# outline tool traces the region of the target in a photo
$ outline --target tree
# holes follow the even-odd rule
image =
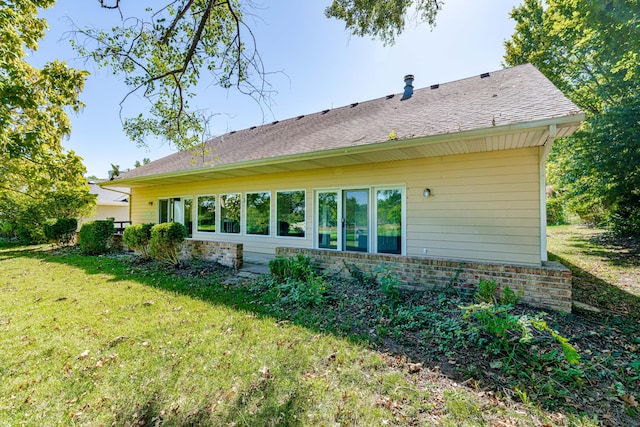
[[[506,43],[505,63],[509,66],[531,61],[573,101],[585,111],[587,119],[579,131],[569,138],[559,140],[551,154],[549,164],[550,182],[563,193],[572,209],[588,222],[605,223],[624,233],[640,234],[640,105],[640,31],[638,27],[640,16],[639,0],[610,0],[599,2],[588,0],[549,0],[543,4],[541,0],[527,0],[520,6],[513,9],[511,16],[516,22],[515,34]]]
[[[45,20],[37,17],[38,8],[47,8],[54,4],[55,0],[5,0],[0,8],[0,220],[27,240],[38,240],[43,236],[41,224],[48,218],[75,216],[91,206],[92,200],[88,193],[88,186],[83,176],[86,171],[79,157],[71,151],[65,151],[61,144],[62,137],[71,131],[66,110],[79,111],[83,104],[78,100],[87,73],[67,67],[63,62],[54,61],[46,64],[40,69],[29,65],[25,59],[27,50],[36,50],[47,26]]]
[[[110,68],[114,73],[126,76],[125,82],[131,91],[122,99],[121,106],[131,94],[138,93],[148,100],[150,107],[148,114],[122,118],[125,132],[138,146],[146,146],[149,137],[158,137],[180,149],[191,149],[198,146],[200,136],[207,131],[201,119],[208,115],[191,105],[198,84],[234,88],[252,97],[261,104],[268,104],[270,93],[269,86],[264,77],[265,71],[251,30],[244,20],[244,15],[252,15],[252,2],[239,0],[166,0],[162,2],[134,2],[146,6],[144,13],[125,18],[120,0],[99,0],[101,7],[119,12],[122,18],[122,24],[108,30],[90,29],[77,29],[77,36],[72,42],[79,53],[94,60],[99,66]],[[325,11],[326,16],[344,20],[348,29],[355,35],[378,37],[386,44],[391,44],[403,30],[410,10],[415,10],[418,19],[434,25],[436,15],[444,2],[438,0],[335,0]]]
[[[147,157],[143,158],[142,162],[141,162],[138,160],[137,159],[133,167],[137,168],[143,165],[145,165],[151,162],[150,158],[145,158]]]
[[[408,13],[413,8],[418,19],[426,22],[431,25],[435,25],[435,19],[444,2],[439,0],[333,0],[332,4],[325,9],[325,15],[329,18],[334,18],[345,21],[346,26],[354,35],[378,37],[386,44],[393,44],[396,37],[401,34],[404,29]]]
[[[218,1],[210,0],[173,0],[159,3],[149,1],[144,16],[123,19],[121,25],[108,30],[78,29],[78,36],[72,43],[80,53],[93,59],[99,66],[111,68],[114,73],[126,76],[125,82],[130,91],[123,101],[134,92],[141,93],[150,103],[149,113],[123,119],[125,133],[140,146],[145,146],[148,136],[158,136],[180,149],[188,149],[198,144],[200,135],[204,132],[200,111],[191,108],[190,101],[195,95],[198,82],[204,78],[208,84],[216,84],[224,88],[234,87],[259,101],[264,101],[269,94],[263,77],[264,71],[251,30],[243,21],[244,11],[239,0]],[[110,3],[100,0],[101,7],[121,11],[119,0]]]

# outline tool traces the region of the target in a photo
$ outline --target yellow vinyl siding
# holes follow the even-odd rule
[[[157,199],[164,197],[195,197],[201,195],[242,192],[243,204],[246,192],[270,191],[272,200],[271,213],[271,237],[246,235],[243,222],[242,234],[200,233],[194,230],[194,238],[240,242],[244,243],[246,251],[274,253],[276,246],[314,247],[314,190],[333,188],[366,188],[378,186],[400,186],[405,188],[406,212],[406,256],[424,256],[423,248],[427,248],[427,256],[460,259],[531,264],[540,264],[540,225],[539,156],[537,148],[520,149],[387,162],[309,170],[150,187],[132,188],[132,222],[157,222]],[[275,237],[275,192],[284,190],[306,190],[306,238]],[[430,188],[433,196],[426,198],[422,195],[425,188]]]

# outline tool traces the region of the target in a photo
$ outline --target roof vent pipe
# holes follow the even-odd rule
[[[414,76],[412,75],[406,75],[404,78],[405,84],[403,96],[401,99],[402,100],[410,99],[413,94],[413,84]]]

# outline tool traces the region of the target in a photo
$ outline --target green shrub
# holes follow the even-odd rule
[[[478,285],[478,288],[474,294],[475,300],[479,303],[510,305],[516,305],[520,299],[520,295],[518,295],[507,285],[500,291],[495,280],[491,280],[481,279]]]
[[[187,236],[187,230],[185,226],[179,223],[172,222],[154,225],[151,229],[150,253],[153,258],[160,261],[176,267],[180,265],[180,260],[179,258],[181,247]]]
[[[90,221],[82,225],[78,235],[78,239],[80,247],[82,253],[92,255],[102,254],[107,252],[109,243],[115,232],[114,224],[112,220],[97,220],[93,221]]]
[[[48,241],[51,241],[59,245],[67,245],[73,242],[77,228],[77,220],[74,218],[57,218],[59,219],[47,221],[43,227],[44,234]]]
[[[399,288],[400,283],[396,276],[392,273],[390,269],[382,265],[376,271],[381,290],[385,297],[393,307],[397,306],[401,301],[400,289]]]
[[[152,223],[146,223],[142,224],[136,224],[125,227],[123,235],[123,242],[130,248],[135,251],[139,251],[143,259],[150,259],[150,251],[151,231],[154,224]]]
[[[269,262],[269,268],[272,275],[279,280],[285,280],[286,278],[290,278],[294,280],[304,280],[311,274],[313,274],[313,270],[311,266],[311,261],[310,257],[306,257],[298,253],[297,257],[289,257],[291,258],[279,257],[274,259]]]
[[[560,197],[549,197],[546,201],[546,216],[547,224],[552,225],[561,225],[568,224],[568,217],[566,208],[566,204],[565,200]]]
[[[498,288],[495,280],[488,281],[490,280],[481,279],[478,285],[478,287],[475,293],[475,298],[478,303],[486,303],[495,304],[497,301],[497,296],[496,296]]]
[[[504,305],[485,303],[480,303],[462,307],[463,316],[469,323],[469,327],[472,332],[483,332],[489,336],[489,340],[481,340],[491,350],[508,354],[510,363],[517,351],[524,356],[524,364],[535,357],[530,351],[523,349],[531,347],[534,329],[543,335],[550,336],[559,344],[567,362],[576,365],[579,361],[579,355],[574,347],[569,343],[567,339],[549,327],[543,317],[545,313],[539,313],[532,316],[524,314],[512,314],[513,305]],[[545,343],[542,337],[536,340],[537,347],[542,347]]]
[[[324,301],[326,294],[326,284],[323,276],[316,273],[311,265],[311,259],[300,254],[295,257],[285,258],[281,257],[271,260],[269,264],[270,271],[275,280],[275,290],[283,302],[307,307],[320,305]]]

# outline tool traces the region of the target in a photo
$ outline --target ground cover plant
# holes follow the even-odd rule
[[[236,277],[233,271],[205,263],[191,263],[178,269],[128,256],[80,256],[76,251],[9,247],[0,251],[0,348],[0,425],[20,424],[95,425],[230,425],[517,425],[555,426],[636,425],[640,422],[637,408],[640,368],[637,324],[621,314],[615,323],[609,313],[541,314],[539,310],[512,304],[514,297],[487,289],[479,300],[448,292],[406,294],[398,290],[396,278],[383,266],[370,277],[354,269],[352,282],[321,276],[303,257],[278,264],[284,274],[247,279]],[[492,320],[508,319],[499,337],[471,315],[465,319],[463,308],[484,303]],[[549,329],[531,328],[528,342],[520,342],[522,330],[512,327],[528,320],[543,320]],[[572,364],[551,330],[568,341],[581,358]],[[638,299],[626,292],[627,307]],[[316,286],[302,286],[307,277],[312,277]]]

